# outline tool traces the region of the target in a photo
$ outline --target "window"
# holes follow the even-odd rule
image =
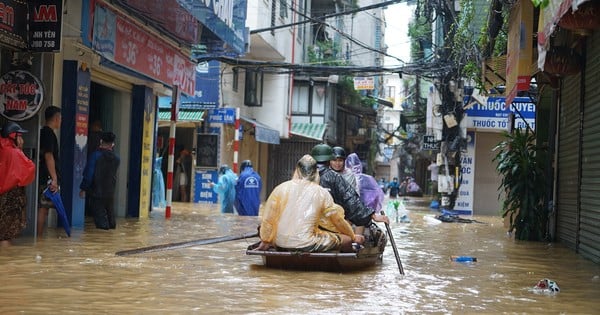
[[[396,95],[395,90],[396,87],[394,86],[388,86],[387,89],[386,97],[393,98],[395,98]]]
[[[281,18],[287,18],[288,14],[287,10],[288,10],[287,4],[286,0],[280,0],[280,5],[279,14]]]
[[[235,92],[239,91],[238,90],[239,72],[238,68],[233,68],[232,71],[232,90]]]
[[[263,78],[263,73],[259,71],[247,69],[246,68],[245,87],[244,104],[248,106],[253,106],[258,107],[262,106]]]

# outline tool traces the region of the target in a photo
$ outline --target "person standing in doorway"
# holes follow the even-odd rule
[[[84,177],[80,185],[80,197],[85,198],[87,193],[90,202],[91,210],[94,220],[96,228],[107,230],[116,228],[116,222],[114,212],[114,197],[116,189],[116,181],[117,171],[120,163],[120,159],[113,151],[116,135],[111,132],[103,132],[100,139],[100,144],[97,150],[90,156],[83,173]]]
[[[50,106],[45,109],[45,123],[40,132],[40,154],[39,158],[40,162],[39,171],[38,184],[40,191],[38,210],[37,227],[37,236],[42,238],[48,214],[49,208],[55,207],[52,201],[45,196],[43,192],[47,187],[52,192],[59,192],[60,176],[60,172],[59,145],[57,137],[54,131],[60,128],[62,116],[60,107]]]
[[[178,174],[179,194],[181,202],[188,202],[189,177],[188,174],[188,160],[190,159],[191,155],[190,151],[186,150],[183,146],[180,146],[178,152],[178,158],[176,161],[178,168]]]
[[[29,185],[35,178],[35,164],[22,152],[23,142],[22,133],[28,132],[14,122],[8,122],[2,128],[0,142],[0,172],[4,175],[0,177],[0,246],[6,246],[11,244],[11,240],[18,236],[27,225],[26,209],[25,209],[27,198],[25,191],[25,186]]]
[[[258,216],[260,204],[260,195],[262,187],[262,180],[259,174],[254,171],[250,160],[245,160],[241,163],[240,170],[240,175],[236,185],[236,190],[235,207],[239,215],[244,216]]]

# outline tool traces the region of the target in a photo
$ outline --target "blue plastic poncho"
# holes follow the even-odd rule
[[[155,161],[153,173],[152,196],[152,203],[153,207],[157,207],[164,208],[166,205],[165,190],[165,186],[164,179],[162,171],[162,157],[157,157]]]
[[[361,201],[366,205],[374,209],[378,212],[381,210],[385,196],[377,181],[371,176],[363,173],[363,166],[357,154],[351,153],[346,159],[346,168],[352,170],[356,176],[357,184]]]
[[[262,187],[262,181],[260,175],[256,173],[251,166],[247,166],[241,173],[236,185],[235,207],[239,215],[246,216],[257,216],[259,212],[260,202],[260,194]]]
[[[235,191],[235,186],[237,181],[237,177],[231,169],[227,169],[224,174],[220,175],[218,182],[213,186],[213,190],[218,194],[221,202],[221,213],[234,213]]]

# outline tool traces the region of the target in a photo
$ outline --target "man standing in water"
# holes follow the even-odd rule
[[[240,170],[240,174],[236,186],[236,190],[235,207],[239,215],[244,216],[258,216],[260,204],[260,195],[262,187],[262,180],[259,174],[254,171],[250,160],[245,160],[241,163]]]
[[[59,144],[54,130],[59,129],[61,125],[61,108],[54,106],[50,106],[45,109],[45,125],[40,132],[40,153],[39,160],[40,160],[38,184],[40,190],[38,216],[37,221],[37,236],[42,238],[48,214],[49,208],[54,207],[52,201],[45,196],[43,192],[47,187],[52,192],[59,191],[60,176]]]
[[[116,176],[120,161],[119,157],[113,151],[116,135],[111,132],[103,132],[100,139],[100,144],[97,150],[90,156],[83,173],[84,177],[80,185],[80,197],[85,198],[86,193],[89,194],[90,204],[96,228],[107,230],[116,228],[116,222],[114,214],[114,197],[116,189]]]

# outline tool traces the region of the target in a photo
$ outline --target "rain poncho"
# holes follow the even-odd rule
[[[152,203],[153,207],[159,207],[163,208],[166,206],[165,189],[164,179],[162,171],[162,157],[158,157],[155,161],[153,174],[152,195]]]
[[[335,203],[343,207],[346,219],[358,226],[365,226],[371,222],[371,215],[375,212],[374,209],[368,207],[361,201],[357,191],[344,180],[343,177],[333,170],[328,166],[324,164],[318,164],[318,168],[320,177],[320,185],[329,191]]]
[[[0,138],[0,164],[2,175],[0,178],[0,194],[5,193],[16,187],[23,187],[29,185],[35,178],[35,165],[15,144],[13,139],[7,138]]]
[[[235,206],[239,215],[246,216],[257,216],[259,211],[260,203],[260,194],[262,187],[262,181],[260,175],[256,173],[251,166],[247,166],[241,173],[236,185],[236,189]]]
[[[231,169],[227,169],[224,174],[220,176],[218,182],[213,186],[213,190],[218,194],[221,201],[221,213],[234,213],[235,191],[235,186],[237,181],[237,177]]]
[[[265,204],[263,218],[260,230],[260,237],[263,242],[270,243],[284,249],[294,249],[306,251],[325,251],[339,249],[342,240],[334,233],[320,229],[319,225],[321,221],[328,221],[330,225],[335,226],[337,231],[354,239],[354,234],[351,226],[344,219],[343,209],[338,205],[334,203],[332,198],[328,191],[317,184],[319,178],[313,165],[312,174],[296,170],[294,178],[275,187]],[[304,156],[301,161],[306,159],[307,163],[317,163],[309,156]]]
[[[346,169],[350,169],[355,174],[359,191],[360,198],[365,205],[374,209],[378,212],[381,210],[385,196],[377,181],[371,176],[363,173],[363,166],[357,154],[353,153],[347,156],[346,162]]]

